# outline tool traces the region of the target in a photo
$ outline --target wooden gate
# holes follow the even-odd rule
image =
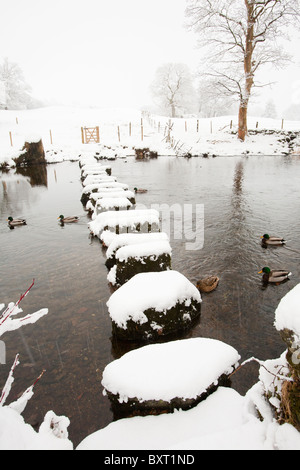
[[[82,143],[87,143],[85,144],[92,143],[99,143],[100,141],[99,127],[97,126],[95,127],[81,127]]]

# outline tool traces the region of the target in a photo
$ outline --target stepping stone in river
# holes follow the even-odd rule
[[[232,373],[238,365],[240,357],[237,351],[232,347],[220,341],[206,338],[193,338],[184,340],[173,341],[161,344],[148,345],[130,352],[109,364],[104,368],[102,383],[105,395],[109,397],[115,417],[156,414],[171,412],[175,409],[187,410],[195,406],[216,390],[219,385],[229,385],[228,375]]]
[[[195,319],[200,316],[201,308],[201,296],[199,290],[183,275],[176,271],[169,270],[158,272],[149,272],[137,274],[112,294],[107,304],[112,323],[113,332],[118,338],[126,340],[155,340],[161,337],[180,332],[190,327]]]

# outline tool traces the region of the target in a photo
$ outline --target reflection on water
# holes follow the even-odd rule
[[[15,174],[19,174],[29,178],[30,185],[33,186],[46,186],[47,188],[47,165],[43,164],[33,166],[25,167],[18,167]]]
[[[17,300],[35,277],[35,286],[21,305],[26,314],[44,307],[49,308],[49,314],[34,325],[3,336],[7,350],[7,366],[0,365],[0,389],[4,383],[16,353],[20,353],[21,365],[17,368],[10,399],[14,400],[32,383],[42,370],[46,371],[24,413],[25,420],[33,425],[39,425],[46,412],[51,409],[70,418],[70,438],[76,445],[88,434],[107,425],[112,419],[109,402],[102,394],[101,379],[102,371],[107,364],[139,344],[124,343],[111,337],[111,325],[106,305],[111,293],[106,277],[105,254],[97,240],[90,238],[87,226],[88,218],[80,203],[81,188],[80,171],[77,163],[64,163],[48,166],[36,172],[16,173],[12,171],[1,174],[0,197],[1,204],[0,218],[1,256],[0,261],[1,303]],[[111,162],[112,172],[121,183],[147,188],[149,192],[137,196],[137,202],[149,207],[153,204],[204,204],[204,244],[201,250],[186,251],[186,240],[170,239],[173,250],[172,267],[183,273],[192,282],[212,274],[220,277],[220,284],[212,294],[203,294],[201,319],[184,337],[210,337],[224,341],[237,349],[243,360],[253,355],[261,359],[278,357],[284,351],[284,345],[273,326],[275,310],[280,300],[299,281],[300,225],[298,197],[300,170],[299,161],[292,157],[273,157],[191,158],[160,157],[147,163],[130,158]],[[288,269],[293,272],[292,279],[283,285],[263,287],[258,271],[264,266]],[[257,366],[250,363],[233,376],[232,386],[243,394],[257,379]],[[286,237],[287,246],[262,248],[259,237],[265,232]],[[60,227],[56,218],[61,214],[81,216],[78,225]],[[26,218],[28,224],[12,231],[8,229],[6,220],[9,215]]]

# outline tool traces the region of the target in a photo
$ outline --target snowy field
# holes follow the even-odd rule
[[[135,147],[148,147],[162,155],[176,155],[176,142],[193,153],[206,153],[220,155],[252,154],[281,155],[288,151],[287,145],[280,143],[274,134],[266,136],[261,135],[248,137],[245,143],[238,142],[236,136],[230,134],[231,121],[234,130],[237,118],[229,117],[210,119],[200,119],[198,130],[196,118],[174,120],[172,129],[173,149],[165,140],[166,118],[155,116],[149,118],[134,110],[115,110],[60,108],[45,108],[31,111],[0,111],[0,163],[6,162],[11,166],[13,157],[18,156],[25,140],[43,139],[47,161],[79,160],[79,155],[94,155],[96,151],[112,158],[133,155]],[[243,396],[231,389],[221,387],[196,407],[188,411],[177,411],[171,414],[123,419],[115,422],[84,439],[77,449],[81,450],[100,449],[104,450],[141,449],[195,450],[214,449],[300,450],[300,433],[290,424],[279,425],[274,418],[274,408],[278,407],[277,394],[281,386],[287,366],[284,352],[280,358],[272,358],[262,363],[257,383]],[[13,376],[10,376],[0,398],[0,449],[59,449],[72,450],[73,446],[68,437],[68,417],[56,417],[50,410],[38,432],[24,422],[21,414],[29,398],[34,400],[33,386],[26,391],[21,401],[6,405],[6,400],[13,382]],[[299,285],[280,304],[274,315],[274,328],[291,328],[300,337],[299,314]],[[81,144],[81,129],[85,126],[100,126],[100,144]],[[260,129],[281,129],[282,121],[250,118],[249,127],[255,129],[258,120]],[[167,371],[172,369],[176,360],[177,349],[172,347],[170,357],[164,357]],[[284,131],[300,131],[300,122],[284,122]],[[164,352],[163,345],[153,345],[154,356],[159,358]],[[145,361],[144,356],[134,351],[130,357],[137,361]],[[155,391],[160,388],[160,384],[154,381],[151,385]],[[0,304],[0,326],[5,306]],[[110,367],[105,376],[106,382],[111,380]],[[272,396],[271,403],[263,397],[266,392]],[[211,372],[202,367],[200,372],[206,376]],[[124,385],[117,382],[116,386],[119,391]],[[234,363],[238,356],[238,350],[234,355]],[[104,145],[111,147],[109,153]],[[165,389],[167,395],[173,391]],[[138,366],[143,369],[143,363]]]
[[[279,141],[275,134],[271,135],[249,135],[244,143],[239,142],[234,132],[237,128],[237,116],[230,116],[200,119],[194,118],[176,118],[171,121],[170,143],[166,142],[168,124],[169,119],[162,116],[143,115],[139,110],[125,109],[75,108],[69,107],[51,107],[24,111],[0,110],[0,164],[6,162],[12,166],[12,158],[19,156],[25,141],[33,141],[42,137],[48,163],[66,160],[77,160],[79,155],[92,155],[97,151],[101,153],[104,145],[111,148],[105,150],[105,155],[112,158],[116,156],[123,157],[134,154],[134,148],[148,147],[160,155],[180,155],[188,152],[194,155],[210,154],[222,156],[248,154],[279,155],[288,153],[288,145]],[[283,121],[279,119],[273,119],[249,117],[249,129],[260,131],[264,129],[279,131],[300,131],[300,121]],[[95,127],[99,125],[100,144],[82,144],[81,127]]]

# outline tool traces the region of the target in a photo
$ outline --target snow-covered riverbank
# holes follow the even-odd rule
[[[169,119],[162,116],[143,115],[139,110],[127,109],[78,108],[66,107],[48,107],[38,109],[22,111],[0,110],[0,165],[6,162],[9,166],[14,164],[12,159],[18,156],[26,140],[42,138],[46,154],[46,159],[50,163],[66,160],[77,160],[80,155],[93,155],[97,152],[101,155],[111,158],[134,155],[134,148],[147,147],[161,155],[179,155],[189,153],[193,155],[216,155],[220,156],[248,154],[277,155],[287,154],[289,150],[289,132],[300,132],[300,121],[284,121],[276,119],[249,117],[249,128],[256,133],[251,132],[244,143],[238,141],[236,134],[237,117],[233,116],[199,119],[195,118],[176,118],[171,121],[170,142],[167,142],[168,127]],[[81,127],[99,127],[100,143],[82,144]],[[274,131],[266,134],[263,130]]]

